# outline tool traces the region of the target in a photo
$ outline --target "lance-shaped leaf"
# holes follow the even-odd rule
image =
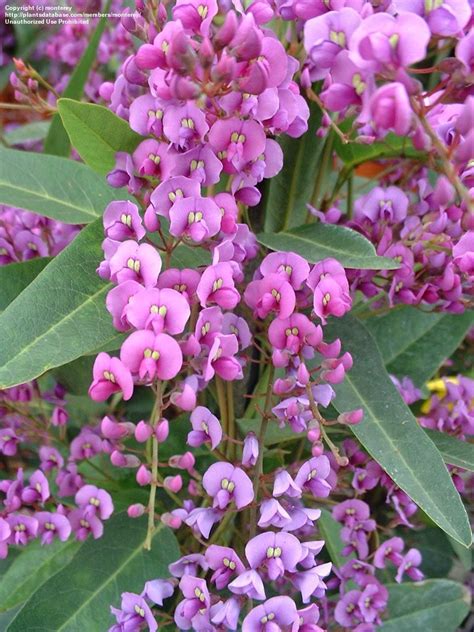
[[[139,135],[132,131],[128,123],[103,106],[89,103],[82,103],[71,99],[61,98],[58,102],[58,110],[65,128],[72,144],[86,164],[103,176],[113,169],[115,162],[115,156],[117,152],[123,152],[132,153],[142,139]]]
[[[306,204],[309,202],[317,173],[323,141],[316,137],[316,132],[320,125],[321,117],[321,109],[311,103],[308,131],[300,138],[292,138],[285,136],[279,141],[283,151],[284,162],[282,170],[274,178],[264,183],[267,188],[265,198],[265,232],[275,232],[297,226],[305,221],[307,210]]]
[[[121,593],[125,591],[140,593],[146,581],[156,578],[168,576],[168,564],[176,560],[179,555],[179,549],[173,533],[161,523],[156,529],[150,552],[144,550],[143,544],[146,527],[146,519],[131,520],[126,514],[119,514],[105,524],[104,536],[98,540],[88,539],[69,564],[39,588],[26,603],[8,627],[8,632],[24,632],[29,629],[38,632],[75,632],[81,630],[107,630],[114,620],[110,613],[110,605],[120,607]]]
[[[368,318],[366,322],[367,327],[375,338],[384,361],[389,372],[401,377],[409,376],[417,386],[421,386],[435,373],[444,360],[452,354],[459,345],[474,322],[474,313],[469,311],[460,315],[432,313],[427,313],[415,308],[407,306],[389,312],[382,316]]]
[[[48,257],[41,257],[18,263],[12,263],[4,266],[0,266],[0,311],[2,311],[27,287],[46,266],[52,260]]]
[[[50,121],[33,121],[35,122],[28,123],[15,128],[5,133],[4,138],[8,145],[16,145],[16,144],[32,142],[44,139],[47,134],[50,125]]]
[[[103,9],[104,12],[98,23],[86,49],[70,77],[68,84],[62,94],[63,97],[80,100],[82,96],[91,69],[96,59],[96,54],[100,41],[109,19],[107,14],[111,4],[111,0],[108,0]],[[70,143],[69,138],[64,128],[60,115],[57,112],[52,119],[50,128],[45,141],[44,150],[45,153],[60,156],[68,156],[70,152]]]
[[[436,446],[446,463],[469,471],[474,472],[474,445],[468,442],[456,438],[445,433],[433,430],[426,430],[429,437]]]
[[[19,552],[6,571],[2,573],[0,583],[0,611],[10,610],[25,601],[46,581],[70,562],[80,547],[80,543],[74,540],[63,543],[58,540],[47,546],[42,546],[38,540]]]
[[[362,408],[365,417],[361,423],[350,428],[370,454],[384,469],[401,489],[405,491],[441,529],[465,546],[471,545],[472,536],[466,512],[440,454],[400,396],[388,375],[374,340],[365,327],[353,317],[347,316],[342,319],[335,319],[326,329],[325,338],[329,341],[339,337],[344,350],[351,353],[354,363],[343,382],[335,386],[336,396],[333,404],[339,412]]]
[[[101,244],[103,234],[102,221],[98,220],[83,230],[65,250],[57,256],[7,308],[0,316],[0,389],[26,382],[55,367],[60,366],[109,343],[117,334],[112,325],[110,316],[105,308],[105,297],[111,286],[100,279],[95,271],[102,257]]]
[[[0,203],[34,212],[70,224],[87,224],[102,215],[105,207],[111,201],[124,198],[124,191],[110,187],[104,179],[85,165],[64,158],[10,149],[0,148]]]
[[[277,233],[261,233],[257,235],[258,241],[272,250],[293,251],[305,257],[311,264],[329,257],[335,258],[345,267],[363,269],[397,269],[400,265],[392,259],[377,256],[374,245],[360,234],[353,230],[345,227],[319,223],[300,226],[290,230]]]
[[[386,620],[377,628],[381,632],[416,632],[424,630],[428,632],[454,632],[469,612],[470,598],[468,588],[457,582],[441,579],[433,579],[418,583],[391,584],[387,586],[389,593],[388,609],[386,615]]]

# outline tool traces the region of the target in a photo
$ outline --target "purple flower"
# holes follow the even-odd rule
[[[133,380],[130,372],[126,366],[117,358],[111,358],[106,352],[100,352],[96,358],[93,369],[93,381],[89,389],[89,396],[96,401],[104,401],[112,394],[118,392],[122,392],[125,401],[129,400],[133,393]]]
[[[151,133],[157,137],[161,137],[163,130],[162,120],[163,118],[164,110],[162,102],[149,94],[145,94],[136,98],[130,106],[129,124],[132,129],[142,136],[146,136]]]
[[[208,570],[208,564],[204,556],[199,553],[182,556],[177,561],[170,564],[168,568],[169,572],[175,577],[181,578],[186,575],[198,575],[201,568],[204,572]]]
[[[281,469],[276,473],[274,483],[273,492],[273,496],[278,497],[285,495],[292,498],[300,498],[302,493],[300,488],[293,480],[287,470]]]
[[[162,606],[164,599],[168,598],[173,595],[174,591],[174,587],[172,583],[168,581],[160,579],[145,582],[144,590],[142,594],[147,598],[157,605]]]
[[[205,307],[215,303],[224,309],[232,309],[236,306],[240,299],[240,295],[235,287],[233,275],[233,268],[231,264],[227,262],[223,262],[212,266],[208,266],[202,275],[197,288],[197,293],[201,306]]]
[[[362,68],[369,68],[374,71],[382,71],[385,67],[394,68],[405,68],[424,59],[431,36],[430,30],[424,20],[412,12],[408,13],[401,13],[396,17],[383,12],[374,14],[361,21],[359,26],[352,35],[350,42],[351,57],[356,64]]]
[[[413,581],[420,581],[424,578],[424,574],[419,569],[422,559],[420,552],[416,549],[412,548],[402,557],[395,579],[397,583],[401,583],[403,576],[406,573]]]
[[[4,518],[0,518],[0,559],[5,559],[8,555],[8,541],[11,535],[11,528],[8,522]]]
[[[14,456],[17,451],[17,446],[20,441],[20,438],[13,429],[9,428],[1,429],[0,436],[0,452],[7,456]]]
[[[293,534],[282,532],[278,533],[268,532],[256,536],[249,541],[245,548],[245,553],[251,568],[256,569],[266,569],[269,577],[273,581],[283,576],[285,572],[295,572],[297,564],[301,558],[303,553],[301,545],[298,539]]]
[[[196,628],[193,621],[196,616],[199,621],[202,616],[205,615],[210,606],[210,595],[205,580],[185,574],[180,581],[179,586],[185,598],[177,607],[175,611],[175,621],[180,629],[188,629],[192,627]]]
[[[85,540],[89,534],[92,534],[95,540],[103,536],[103,525],[100,519],[95,514],[88,511],[88,507],[73,510],[68,514],[68,518],[73,531],[76,533],[76,538],[79,542]]]
[[[128,592],[122,593],[121,608],[118,609],[111,607],[111,612],[116,618],[118,624],[111,627],[109,632],[123,632],[135,630],[141,630],[145,625],[150,632],[156,632],[158,626],[154,617],[149,607],[144,598],[136,594]]]
[[[211,578],[211,582],[215,583],[217,589],[221,590],[229,584],[231,577],[235,574],[239,575],[245,571],[245,567],[235,552],[232,548],[216,545],[212,545],[207,548],[205,555],[206,559],[209,566],[214,572]]]
[[[395,5],[397,11],[410,13],[410,17],[414,14],[423,16],[429,28],[433,34],[448,37],[458,35],[469,22],[471,18],[471,7],[468,0],[396,0]]]
[[[322,455],[321,456],[312,458],[304,463],[298,471],[294,481],[297,486],[302,489],[307,489],[316,497],[327,497],[332,489],[326,479],[330,476],[330,465],[329,460],[326,456]]]
[[[214,506],[224,510],[232,500],[235,502],[237,509],[241,509],[251,503],[254,498],[253,486],[251,480],[241,468],[235,467],[231,463],[219,462],[213,464],[208,468],[203,477],[202,483],[205,490],[214,500]]]
[[[213,605],[210,610],[211,614],[211,621],[217,625],[223,626],[225,629],[236,630],[237,628],[240,611],[240,603],[236,598],[232,597],[224,602],[220,601]]]
[[[272,273],[260,280],[254,281],[248,284],[244,294],[244,299],[248,306],[254,309],[255,315],[263,319],[271,312],[275,311],[280,319],[287,319],[293,314],[296,304],[296,296],[293,288],[286,276],[279,273]]]
[[[259,452],[259,445],[257,437],[254,432],[250,432],[245,436],[243,445],[242,456],[242,465],[246,467],[253,467],[256,463],[258,458]]]
[[[8,543],[13,545],[22,546],[26,545],[30,540],[34,539],[37,535],[39,525],[38,520],[34,517],[21,514],[9,514],[6,519],[10,528],[11,533],[9,538]]]
[[[138,329],[151,329],[157,334],[163,332],[175,335],[183,332],[190,315],[189,303],[182,294],[173,289],[165,288],[161,289],[153,288],[143,288],[142,290],[132,295],[125,309],[126,319],[133,326]]]
[[[75,501],[78,506],[86,512],[84,514],[86,517],[98,515],[102,521],[109,518],[113,512],[114,508],[110,494],[104,490],[91,485],[85,485],[75,494]]]
[[[377,89],[371,97],[369,105],[373,123],[375,128],[384,131],[392,131],[399,135],[405,135],[409,132],[412,125],[413,113],[410,104],[407,92],[403,84],[398,82],[386,84]]]
[[[334,615],[335,621],[341,625],[341,626],[349,628],[357,625],[361,618],[359,606],[359,600],[362,593],[360,590],[350,590],[337,602]]]
[[[168,380],[176,376],[182,367],[183,359],[181,350],[176,340],[167,334],[161,333],[155,335],[151,330],[139,330],[131,334],[122,345],[120,353],[121,360],[128,369],[141,380],[151,381],[155,379]]]
[[[329,562],[312,568],[306,571],[296,573],[292,578],[292,582],[296,588],[300,591],[303,603],[309,603],[312,596],[319,598],[323,597],[327,588],[325,583],[321,580],[330,573],[333,564]]]
[[[190,418],[193,430],[188,434],[187,443],[195,448],[206,442],[210,442],[212,450],[216,448],[222,440],[222,429],[219,420],[206,408],[202,406],[198,406],[194,410]]]
[[[204,137],[209,129],[205,115],[198,107],[189,101],[185,106],[167,106],[163,120],[163,127],[164,133],[170,141],[180,148],[188,149],[193,146],[196,142],[203,141]]]
[[[142,240],[146,232],[143,227],[141,218],[136,205],[128,201],[114,201],[107,206],[104,213],[103,220],[106,237],[119,241],[124,241],[130,239]]]
[[[265,257],[260,265],[260,272],[265,277],[274,273],[278,273],[284,276],[292,286],[294,290],[299,290],[308,277],[309,273],[309,265],[305,259],[296,253],[290,252],[274,252],[269,254]]]
[[[228,585],[229,590],[233,593],[239,595],[244,595],[250,599],[255,599],[262,600],[266,598],[263,582],[259,574],[256,570],[251,569],[243,572]]]
[[[209,381],[216,374],[226,381],[232,381],[236,379],[242,379],[243,376],[241,363],[233,356],[238,352],[238,343],[237,339],[233,334],[229,335],[217,334],[209,351],[209,354],[204,372],[204,380]]]
[[[244,121],[237,118],[231,118],[224,120],[217,120],[210,129],[208,137],[211,146],[216,152],[219,159],[223,162],[224,170],[228,173],[234,173],[244,168],[247,163],[255,161],[264,151],[266,143],[266,137],[263,128],[257,121],[251,120]]]
[[[56,468],[61,469],[64,464],[64,460],[58,450],[54,448],[46,446],[42,446],[39,451],[39,455],[41,460],[40,468],[45,472],[51,471]]]
[[[267,600],[266,602],[252,609],[242,622],[242,632],[275,632],[289,627],[297,618],[297,611],[296,606],[293,600],[286,596],[278,596]]]
[[[25,487],[21,495],[22,501],[27,504],[34,504],[38,502],[42,504],[50,497],[49,483],[44,474],[39,469],[29,478],[29,485]]]
[[[70,447],[70,455],[72,460],[78,460],[89,459],[102,451],[103,447],[101,437],[86,428],[81,431],[79,435],[72,440]]]
[[[402,539],[398,537],[394,537],[387,540],[376,549],[374,557],[374,566],[378,568],[385,568],[386,560],[393,562],[396,566],[400,566],[403,558],[401,554],[404,547],[404,543]]]
[[[111,280],[117,283],[121,283],[128,280],[134,280],[144,284],[146,287],[152,287],[156,285],[162,264],[160,256],[157,250],[152,246],[148,244],[139,244],[132,240],[128,240],[121,243],[110,260],[110,264]]]
[[[453,258],[454,262],[459,268],[463,272],[469,275],[474,275],[474,231],[470,230],[464,234],[453,248]]]
[[[388,600],[388,590],[373,578],[365,587],[360,596],[358,603],[360,611],[365,622],[370,623],[379,622],[379,614],[386,608]]]
[[[217,234],[220,230],[221,218],[221,214],[218,207],[212,199],[204,197],[193,196],[195,197],[177,197],[169,211],[170,223],[170,233],[176,237],[188,236],[194,242],[199,243]]]
[[[69,537],[71,533],[71,526],[67,517],[58,512],[54,513],[48,512],[39,512],[34,515],[38,521],[38,533],[41,537],[41,541],[43,545],[52,543],[54,536],[58,537],[62,541],[66,541]]]
[[[201,186],[210,186],[219,182],[222,169],[222,164],[208,145],[198,146],[186,152],[179,155],[179,159],[176,162],[172,172],[172,176],[184,176],[196,180]],[[199,190],[193,195],[199,195]]]

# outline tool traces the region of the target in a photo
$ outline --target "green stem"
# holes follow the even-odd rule
[[[268,385],[267,389],[264,409],[262,417],[258,439],[259,449],[257,461],[255,465],[253,482],[254,498],[254,502],[250,511],[250,538],[254,537],[256,533],[257,521],[257,500],[260,478],[263,472],[264,445],[264,441],[268,423],[271,417],[270,410],[272,398],[272,388],[273,384],[274,368],[272,363],[269,370]]]
[[[232,439],[236,439],[235,411],[234,410],[234,398],[233,387],[232,382],[226,382],[227,407],[228,419],[228,436]],[[227,448],[227,456],[231,461],[235,459],[236,454],[236,445],[234,441],[229,441]]]
[[[223,379],[216,375],[216,387],[218,403],[223,431],[225,435],[229,436],[229,425],[228,412],[226,398],[226,389]]]
[[[320,430],[324,440],[330,449],[339,465],[345,467],[348,463],[347,457],[341,457],[340,454],[339,449],[332,441],[329,437],[324,427],[325,420],[324,419],[319,411],[317,404],[314,399],[310,384],[307,384],[306,390],[310,404],[311,411],[315,419],[319,422]]]
[[[152,476],[148,508],[148,526],[147,533],[144,545],[145,549],[150,550],[155,527],[154,521],[155,519],[155,503],[158,478],[158,463],[159,459],[158,448],[158,441],[153,431],[152,440],[152,465],[151,472]],[[158,382],[155,402],[152,410],[150,422],[154,431],[161,414],[162,400],[162,383]]]
[[[334,140],[334,134],[330,132],[329,133],[325,141],[321,158],[320,168],[317,175],[310,201],[311,205],[316,208],[320,194],[321,186],[328,167],[328,165],[332,155],[333,144]]]

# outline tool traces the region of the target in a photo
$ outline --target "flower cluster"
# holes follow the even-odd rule
[[[84,540],[90,533],[95,538],[101,537],[103,532],[103,521],[108,519],[113,511],[113,503],[110,495],[106,490],[87,483],[79,468],[82,463],[109,449],[96,428],[85,426],[69,445],[67,459],[63,455],[66,447],[65,432],[69,417],[64,399],[65,391],[59,384],[53,390],[41,392],[37,381],[0,392],[0,413],[2,420],[0,443],[0,454],[18,460],[30,442],[40,442],[41,446],[38,451],[39,468],[26,476],[22,468],[18,468],[13,478],[4,477],[0,484],[2,503],[0,511],[0,557],[5,558],[11,545],[24,546],[37,537],[43,545],[50,544],[57,538],[63,542],[73,534],[79,540]],[[43,413],[37,414],[38,404]]]

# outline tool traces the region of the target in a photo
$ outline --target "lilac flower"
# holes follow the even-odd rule
[[[218,120],[212,125],[208,136],[211,147],[215,150],[219,159],[223,162],[224,170],[228,173],[233,173],[244,168],[246,164],[255,160],[264,152],[266,140],[265,133],[261,125],[255,121],[251,120],[243,121],[237,118],[231,118],[224,120]]]
[[[39,451],[39,455],[41,460],[40,466],[43,471],[46,472],[50,471],[56,468],[61,469],[64,464],[64,460],[58,450],[52,447],[42,446]]]
[[[245,302],[255,311],[255,315],[263,319],[272,311],[276,311],[280,319],[287,319],[294,312],[296,304],[296,297],[293,288],[284,276],[278,273],[272,273],[260,280],[254,281],[248,284],[244,294]]]
[[[286,596],[278,596],[267,600],[266,602],[252,609],[242,622],[242,632],[271,632],[289,627],[297,618],[297,611],[296,606],[293,600]]]
[[[103,536],[103,525],[100,519],[92,512],[88,511],[88,507],[73,510],[67,515],[72,529],[76,534],[76,538],[79,542],[85,540],[91,533],[95,540]]]
[[[403,540],[398,537],[394,537],[387,540],[378,547],[374,556],[374,566],[378,568],[385,568],[386,560],[393,562],[396,566],[400,566],[403,558],[401,554],[403,550],[404,546]]]
[[[105,401],[111,394],[122,391],[125,402],[129,400],[133,393],[133,380],[130,372],[126,366],[117,358],[111,358],[106,352],[100,352],[96,358],[93,369],[93,381],[89,389],[89,396],[96,401]]]
[[[332,489],[326,479],[330,476],[330,466],[329,459],[323,455],[318,457],[314,457],[304,463],[298,471],[294,481],[297,486],[303,490],[307,489],[316,497],[327,497]]]
[[[296,253],[290,252],[274,252],[269,254],[265,257],[260,265],[260,272],[265,277],[273,273],[278,273],[287,278],[294,290],[299,290],[308,277],[309,273],[309,265],[305,259]]]
[[[206,559],[209,566],[214,572],[211,578],[211,582],[215,584],[217,589],[221,590],[228,585],[231,579],[234,574],[239,575],[245,571],[245,567],[235,552],[232,548],[216,545],[212,545],[207,548],[205,555]]]
[[[203,555],[199,553],[195,554],[190,554],[180,557],[177,561],[170,564],[168,569],[173,576],[180,578],[186,575],[194,576],[199,574],[199,568],[206,572],[208,568],[208,562]]]
[[[413,581],[420,581],[424,578],[424,574],[418,569],[422,561],[420,552],[416,549],[412,548],[403,556],[399,564],[398,570],[395,579],[397,583],[401,583],[403,576],[406,573]]]
[[[8,555],[8,541],[11,535],[11,528],[9,523],[4,518],[0,518],[0,559],[5,559]]]
[[[90,431],[90,429],[84,428],[77,437],[74,438],[70,446],[70,455],[72,460],[78,460],[89,459],[102,451],[102,440],[98,435]]]
[[[169,380],[176,376],[181,368],[183,360],[182,353],[178,343],[169,335],[161,333],[155,335],[152,331],[140,330],[131,334],[122,345],[120,353],[121,360],[128,369],[141,380],[151,381],[157,378],[161,380]]]
[[[301,593],[303,603],[309,603],[312,596],[319,598],[324,597],[327,586],[322,579],[331,573],[332,563],[326,563],[312,568],[306,571],[296,573],[292,578],[292,583]]]
[[[196,618],[199,625],[201,618],[207,618],[206,615],[210,607],[210,595],[205,580],[190,576],[189,574],[182,577],[179,585],[185,599],[178,604],[175,611],[175,621],[179,629],[188,629],[193,626],[196,630]]]
[[[369,623],[380,622],[380,612],[386,608],[388,600],[388,593],[387,589],[375,580],[371,580],[365,587],[360,596],[358,603],[360,611],[364,621]]]
[[[282,496],[284,494],[289,497],[296,498],[301,498],[301,489],[293,480],[288,472],[284,469],[280,469],[275,476],[273,491],[273,496],[278,497]]]
[[[158,626],[154,617],[149,607],[144,598],[136,594],[128,592],[124,592],[121,596],[121,608],[117,609],[111,606],[111,613],[116,617],[117,625],[112,626],[108,632],[124,632],[130,630],[141,630],[145,625],[150,632],[156,632]]]
[[[201,191],[200,183],[194,179],[179,175],[179,176],[169,178],[162,182],[152,193],[150,197],[151,204],[145,214],[145,224],[149,230],[156,230],[157,227],[154,223],[153,216],[157,214],[169,219],[169,212],[175,202],[181,198],[196,198],[200,197]]]
[[[180,155],[174,166],[172,176],[184,176],[196,180],[203,186],[210,186],[219,182],[222,169],[222,164],[208,145],[198,146]],[[199,191],[194,195],[199,195]]]
[[[216,374],[226,381],[232,381],[236,379],[242,379],[243,376],[241,363],[233,356],[238,352],[238,343],[237,339],[233,334],[229,335],[217,334],[210,349],[208,358],[204,373],[204,378],[207,382]]]
[[[238,625],[238,621],[240,612],[240,606],[239,602],[236,598],[232,597],[224,602],[220,601],[213,605],[210,610],[212,623],[223,626],[225,629],[236,630]]]
[[[30,540],[34,539],[37,535],[39,525],[38,520],[34,517],[23,514],[9,514],[6,519],[11,532],[8,543],[13,545],[22,546],[26,545]]]
[[[189,101],[185,106],[167,106],[163,120],[163,127],[164,133],[168,139],[178,147],[188,149],[193,146],[195,142],[203,140],[209,128],[205,115],[198,107]]]
[[[60,541],[65,541],[69,538],[71,531],[71,526],[67,517],[58,512],[54,513],[48,512],[38,512],[34,515],[38,521],[38,533],[41,537],[42,545],[51,544],[56,535]]]
[[[245,571],[239,574],[228,586],[229,590],[233,593],[239,595],[244,595],[250,599],[255,599],[262,600],[266,598],[263,582],[259,574],[256,570],[250,569],[252,570]]]
[[[242,456],[242,465],[246,467],[253,467],[256,463],[258,458],[259,452],[259,445],[257,437],[254,432],[250,432],[245,436],[243,445]]]
[[[394,83],[386,84],[377,89],[371,97],[369,106],[374,126],[377,130],[392,131],[399,135],[405,135],[409,132],[412,125],[413,113],[410,105],[409,98],[404,85],[398,82],[392,82]]]
[[[283,529],[291,523],[291,516],[277,500],[272,498],[270,499],[263,500],[260,505],[260,518],[257,524],[262,528],[267,528],[272,526]]]
[[[212,199],[195,196],[196,197],[177,197],[169,211],[170,223],[170,233],[176,237],[188,237],[194,242],[199,243],[217,234],[220,230],[221,214],[218,207]]]
[[[235,467],[229,463],[219,462],[213,464],[208,468],[203,477],[202,483],[205,490],[214,500],[214,506],[224,510],[232,500],[235,502],[237,509],[241,509],[251,503],[254,498],[253,486],[251,480],[241,468]]]
[[[1,429],[0,436],[0,452],[7,456],[14,456],[17,452],[17,446],[20,441],[20,438],[12,428]]]
[[[194,410],[190,418],[193,430],[188,434],[187,443],[195,448],[206,442],[210,442],[212,450],[216,448],[222,440],[222,429],[219,420],[206,408],[202,406],[198,406]]]
[[[251,568],[256,569],[266,569],[271,580],[275,580],[283,576],[285,572],[295,572],[297,564],[302,556],[302,548],[298,539],[293,534],[282,532],[278,533],[268,532],[256,536],[249,541],[246,546],[245,551],[246,556]]]
[[[128,240],[121,243],[110,260],[111,280],[117,283],[121,283],[128,280],[135,280],[149,287],[155,286],[160,272],[162,264],[160,256],[157,250],[152,246],[148,244],[138,244],[132,240]]]
[[[173,595],[174,591],[174,587],[172,583],[168,581],[160,579],[145,582],[144,590],[142,594],[144,596],[150,600],[157,605],[162,606],[164,599],[168,598]]]
[[[344,627],[351,627],[357,624],[361,618],[359,606],[359,600],[362,593],[360,590],[350,590],[337,602],[334,616],[337,623]]]
[[[98,515],[102,521],[109,518],[113,512],[114,508],[110,494],[104,490],[91,485],[85,485],[75,494],[75,503],[82,509],[84,509],[84,516],[88,517]]]
[[[469,23],[471,16],[471,7],[468,0],[425,0],[396,0],[395,5],[397,10],[401,12],[409,12],[424,17],[429,28],[433,34],[444,36],[455,36],[460,33],[465,26]]]
[[[157,286],[159,289],[170,288],[181,293],[187,300],[191,306],[194,302],[194,297],[200,278],[200,274],[197,270],[185,269],[180,270],[173,268],[169,268],[160,275]]]
[[[183,332],[190,315],[189,303],[182,294],[173,289],[165,288],[161,289],[153,288],[143,288],[142,290],[132,295],[125,309],[127,321],[138,329],[151,329],[157,334],[164,332],[175,335]]]
[[[142,221],[139,215],[137,206],[129,201],[113,201],[106,207],[103,218],[105,233],[106,237],[119,241],[124,241],[130,239],[140,240],[145,236],[145,231],[142,225]]]
[[[202,275],[197,288],[197,293],[201,306],[205,307],[215,303],[224,309],[233,309],[238,303],[240,299],[240,295],[235,286],[233,275],[233,269],[231,263],[223,262],[212,266],[208,266]]]
[[[34,504],[38,502],[42,504],[50,497],[50,493],[49,484],[47,479],[41,470],[37,470],[29,479],[29,485],[24,488],[21,495],[22,501],[27,504]]]

